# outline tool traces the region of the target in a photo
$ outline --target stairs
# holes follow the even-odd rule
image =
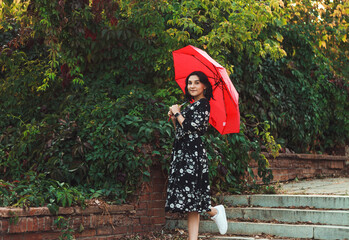
[[[228,221],[228,232],[226,236],[216,236],[209,239],[262,239],[253,237],[268,235],[274,238],[295,239],[349,239],[349,196],[319,195],[234,195],[224,197],[222,200],[225,204]],[[208,219],[200,221],[200,233],[212,233],[217,235],[218,230],[214,222]],[[187,229],[185,219],[168,219],[165,226],[169,229]]]

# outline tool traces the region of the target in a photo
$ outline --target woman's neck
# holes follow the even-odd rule
[[[203,98],[205,98],[205,96],[199,96],[195,98],[194,99],[195,102]]]

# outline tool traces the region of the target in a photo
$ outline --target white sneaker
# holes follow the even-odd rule
[[[217,214],[211,218],[216,224],[218,228],[221,235],[225,234],[227,232],[228,226],[225,210],[224,206],[222,205],[219,205],[214,207],[216,210],[217,208]]]

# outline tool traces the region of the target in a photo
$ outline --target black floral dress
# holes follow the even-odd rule
[[[205,98],[203,98],[190,105],[185,109],[181,113],[185,119],[182,123],[183,127],[176,121],[176,132],[174,144],[172,152],[172,158],[169,175],[167,193],[167,198],[165,208],[166,211],[186,213],[184,212],[205,212],[210,211],[211,203],[207,156],[201,138],[206,131],[208,126],[210,111],[209,101]]]

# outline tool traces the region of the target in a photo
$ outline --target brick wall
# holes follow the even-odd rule
[[[103,240],[118,239],[127,235],[139,233],[145,233],[162,229],[165,222],[165,213],[164,209],[165,201],[165,187],[166,180],[160,166],[154,166],[151,170],[151,182],[143,187],[134,203],[130,204],[106,206],[102,204],[81,209],[80,207],[60,208],[58,216],[62,216],[69,221],[69,224],[74,231],[75,238],[81,240],[94,239]],[[46,207],[39,207],[26,210],[19,208],[0,208],[0,240],[32,240],[57,239],[62,233],[54,223],[57,216],[53,216]]]
[[[318,155],[314,154],[289,154],[281,153],[278,157],[274,159],[270,154],[264,153],[269,161],[274,177],[274,182],[281,181],[286,181],[291,180],[296,178],[300,179],[307,178],[311,178],[321,176],[338,176],[349,175],[349,157],[347,156]],[[257,173],[257,162],[252,161],[250,165],[255,173]]]

